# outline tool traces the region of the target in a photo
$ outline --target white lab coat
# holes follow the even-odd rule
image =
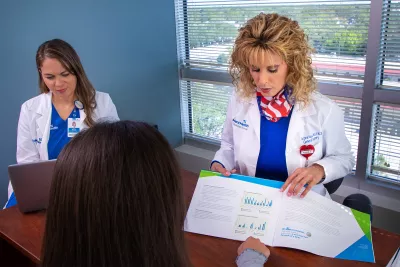
[[[22,105],[18,124],[17,139],[17,150],[16,157],[17,163],[25,163],[43,160],[48,160],[48,152],[47,147],[50,131],[52,105],[51,96],[51,92],[45,94],[41,94],[27,101]],[[109,94],[97,91],[95,97],[97,105],[93,113],[93,121],[108,120],[114,121],[119,119],[116,108]],[[80,118],[82,122],[86,117],[84,110],[80,110]],[[8,189],[8,199],[13,191],[13,190],[10,182],[9,184]],[[87,128],[86,124],[82,123],[82,129]]]
[[[294,105],[286,140],[286,160],[288,175],[292,174],[297,168],[305,167],[306,160],[300,153],[300,146],[312,144],[315,148],[315,152],[309,159],[309,166],[315,162],[324,167],[326,177],[324,183],[343,177],[350,173],[355,163],[354,157],[351,151],[351,145],[345,135],[344,126],[344,119],[342,111],[334,101],[317,92],[312,94],[310,103],[305,107],[298,104]],[[235,169],[242,175],[255,176],[260,147],[260,114],[256,96],[248,100],[243,99],[233,94],[230,100],[221,140],[221,147],[216,153],[214,160],[223,164],[228,170]],[[314,186],[312,190],[322,195],[330,197],[322,183]]]

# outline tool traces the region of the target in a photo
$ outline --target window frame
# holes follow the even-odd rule
[[[321,93],[330,96],[357,100],[361,101],[361,112],[356,171],[346,177],[345,182],[350,186],[358,188],[361,190],[370,191],[399,198],[398,193],[400,189],[400,183],[396,184],[385,182],[382,178],[369,174],[371,159],[370,146],[373,139],[373,111],[375,103],[395,104],[400,106],[400,90],[392,90],[382,87],[380,81],[381,77],[381,62],[379,62],[379,57],[381,41],[382,19],[384,0],[372,0],[370,6],[370,12],[364,81],[362,85],[333,82],[319,81],[317,87]],[[180,64],[180,80],[188,82],[198,82],[213,83],[233,86],[231,77],[226,71],[202,69]],[[205,138],[198,138],[189,133],[184,135],[184,141],[185,143],[215,151],[219,148],[221,142]],[[185,53],[186,60],[189,55],[189,42],[179,40],[185,47]],[[188,109],[189,121],[194,121],[189,117],[193,115],[191,109],[191,104],[181,106]],[[183,11],[187,10],[187,0],[175,0],[183,3]],[[185,38],[188,38],[187,26],[185,28]],[[187,23],[187,11],[184,15]],[[177,26],[177,35],[179,30]]]

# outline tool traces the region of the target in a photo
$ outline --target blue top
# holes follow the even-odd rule
[[[256,169],[256,177],[276,180],[285,182],[288,177],[288,173],[286,163],[286,154],[285,156],[287,133],[293,108],[290,112],[288,117],[282,117],[276,122],[269,121],[263,116],[261,116],[260,129],[260,149]]]
[[[71,137],[68,137],[68,120],[63,120],[58,113],[53,104],[52,106],[51,121],[50,130],[50,134],[48,144],[48,156],[49,160],[56,159],[63,148],[71,139]],[[80,118],[79,108],[78,110],[75,106],[68,118]]]
[[[255,250],[251,249],[247,248],[249,249],[246,249],[237,257],[236,262],[237,266],[240,267],[263,267],[265,262],[269,259],[265,256],[265,255]]]

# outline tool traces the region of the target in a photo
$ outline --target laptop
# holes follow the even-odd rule
[[[46,209],[48,205],[49,200],[50,188],[55,164],[57,160],[50,160],[48,161],[42,161],[27,163],[16,164],[8,166],[8,171],[10,179],[18,205],[20,211],[24,213],[29,212]]]

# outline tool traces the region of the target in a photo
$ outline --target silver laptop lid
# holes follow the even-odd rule
[[[8,169],[10,179],[19,208],[21,212],[28,212],[46,209],[48,205],[50,189],[54,167],[57,160],[50,160],[48,161],[42,161],[10,165]]]

